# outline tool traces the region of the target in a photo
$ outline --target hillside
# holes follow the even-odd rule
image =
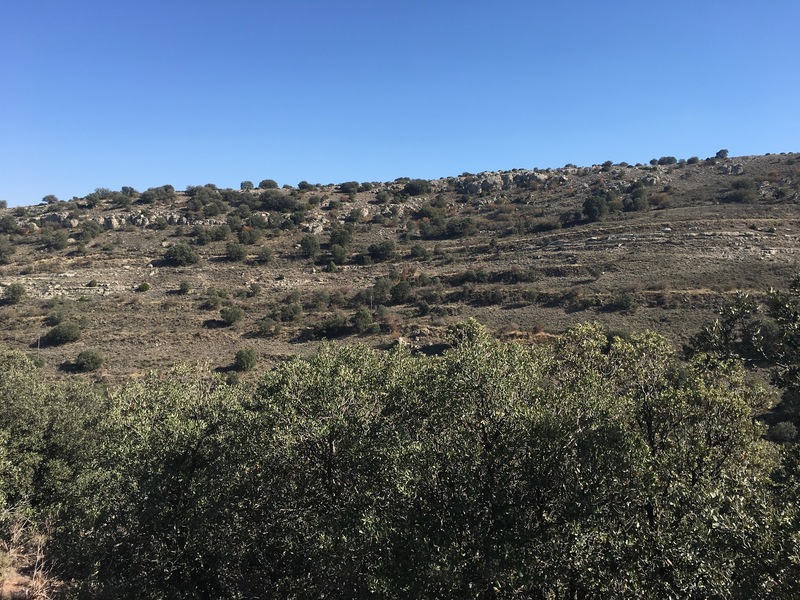
[[[253,350],[239,359],[238,369],[275,364],[290,355],[311,353],[324,338],[357,341],[377,348],[402,343],[435,352],[448,325],[472,316],[500,336],[528,340],[559,333],[575,323],[597,320],[612,331],[658,330],[679,347],[739,288],[760,296],[770,287],[784,287],[798,269],[800,242],[800,154],[729,157],[723,151],[714,159],[679,161],[666,157],[649,165],[616,164],[467,174],[430,181],[402,179],[386,183],[301,184],[280,189],[269,180],[236,191],[207,185],[176,192],[170,185],[139,192],[103,190],[66,202],[51,198],[39,206],[0,210],[0,275],[6,301],[0,308],[0,345],[38,355],[51,374],[63,378],[98,365],[74,361],[82,351],[97,351],[105,360],[90,377],[112,383],[187,360],[230,371],[238,350]]]

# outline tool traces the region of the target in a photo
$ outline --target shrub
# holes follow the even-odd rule
[[[582,208],[584,216],[591,221],[598,221],[603,219],[609,213],[609,207],[607,202],[604,197],[596,196],[591,196],[585,200]]]
[[[664,165],[672,165],[677,163],[677,159],[675,157],[671,156],[666,156],[658,159],[658,164],[663,166]]]
[[[347,254],[346,250],[342,246],[337,244],[333,244],[330,248],[330,252],[332,261],[336,264],[341,265],[346,262]]]
[[[146,292],[150,290],[151,288],[150,284],[146,282],[143,282],[137,286],[136,289],[137,292]]]
[[[293,322],[298,321],[302,318],[303,314],[302,306],[297,302],[290,302],[292,303],[284,304],[279,310],[277,316],[281,322]]]
[[[255,244],[260,240],[261,236],[261,231],[248,226],[249,227],[244,227],[239,231],[238,238],[240,243],[247,245],[251,245]]]
[[[14,283],[7,286],[4,291],[4,300],[6,304],[13,305],[17,304],[22,301],[26,293],[26,291],[23,285],[18,283]]]
[[[359,190],[360,184],[354,181],[346,182],[338,185],[338,190],[341,192],[346,194],[355,193]]]
[[[447,221],[445,227],[445,235],[449,237],[462,237],[472,235],[477,232],[477,227],[474,221],[471,217],[465,217],[461,218],[452,218]]]
[[[308,234],[303,236],[300,242],[300,246],[301,252],[304,257],[313,259],[320,253],[320,246],[319,241],[315,235],[311,234]]]
[[[395,258],[396,254],[396,247],[394,241],[390,240],[388,240],[381,242],[368,245],[367,253],[373,261],[377,262],[389,260]]]
[[[49,250],[62,250],[67,247],[69,238],[67,232],[63,230],[57,230],[45,233],[43,237],[45,246]]]
[[[695,156],[693,156],[688,159],[687,160],[687,164],[689,164],[691,165],[699,163],[699,157]]]
[[[411,196],[415,196],[427,193],[429,193],[431,189],[430,182],[426,180],[420,179],[414,179],[405,184],[403,192]]]
[[[244,191],[248,190],[252,190],[254,187],[253,181],[245,180],[240,183],[240,190]]]
[[[251,370],[256,366],[258,358],[256,351],[251,348],[244,348],[246,349],[241,349],[236,353],[233,364],[233,369],[240,372],[246,372]]]
[[[103,354],[96,350],[90,349],[79,353],[74,362],[74,367],[81,372],[90,372],[95,371],[101,367],[105,360]]]
[[[726,149],[721,149],[716,153],[715,158],[720,159],[724,159],[728,158],[729,151]]]
[[[265,317],[256,322],[255,336],[264,338],[273,337],[279,334],[281,330],[281,323],[270,317]]]
[[[263,190],[270,189],[279,189],[278,183],[274,180],[270,179],[264,179],[259,183],[258,187]]]
[[[177,291],[177,293],[181,295],[185,295],[189,293],[191,289],[191,284],[187,281],[186,280],[182,280],[179,285],[179,287]]]
[[[273,259],[273,251],[268,247],[262,247],[259,252],[256,260],[260,263],[264,264],[268,264],[272,263]]]
[[[5,215],[0,218],[0,233],[10,234],[14,234],[19,233],[22,231],[16,219],[11,215]]]
[[[227,260],[235,262],[240,261],[244,261],[247,256],[247,247],[242,244],[230,242],[226,246],[226,256]]]
[[[11,255],[16,251],[16,247],[12,244],[9,238],[5,237],[0,237],[0,264],[7,264],[10,260]]]
[[[339,337],[345,335],[351,331],[347,318],[342,313],[337,313],[315,324],[312,329],[312,335],[318,339]]]
[[[410,256],[413,258],[420,259],[424,260],[430,258],[430,253],[423,243],[415,243],[411,248],[410,252]]]
[[[174,196],[174,187],[170,185],[165,185],[163,186],[150,188],[141,194],[138,202],[146,204],[157,202],[165,202],[171,200]]]
[[[390,288],[390,295],[393,303],[400,304],[407,302],[411,294],[411,284],[407,281],[401,281]]]
[[[633,293],[625,291],[627,292],[622,292],[615,296],[607,306],[607,309],[613,311],[620,311],[630,313],[635,312],[638,306],[636,299]]]
[[[199,260],[198,254],[188,245],[184,243],[178,243],[169,248],[164,255],[164,261],[167,265],[174,266],[186,266],[196,264]]]
[[[371,327],[373,320],[371,312],[365,307],[359,307],[356,311],[352,318],[353,327],[357,333],[364,333]]]
[[[223,322],[226,326],[231,326],[238,322],[242,319],[244,315],[244,311],[240,307],[232,306],[228,306],[221,309],[220,314],[221,318]]]
[[[769,428],[768,433],[769,438],[775,441],[784,443],[796,441],[798,432],[795,425],[787,421],[783,421]]]
[[[728,203],[738,203],[747,204],[755,202],[757,199],[757,194],[754,190],[748,189],[735,189],[723,196],[721,201]]]
[[[91,279],[88,283],[87,281],[86,287],[93,288],[98,286],[98,282],[94,279]]]
[[[332,245],[338,245],[346,249],[349,247],[352,241],[353,231],[353,227],[351,223],[342,227],[332,227],[330,234],[329,243]]]
[[[81,332],[79,325],[74,322],[61,322],[51,329],[42,337],[42,341],[47,345],[54,346],[60,345],[80,340]]]

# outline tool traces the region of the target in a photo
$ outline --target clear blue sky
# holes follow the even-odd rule
[[[274,179],[283,184],[392,180],[402,176],[432,178],[486,170],[592,164],[610,160],[642,163],[659,156],[706,157],[725,147],[734,155],[800,151],[800,70],[798,42],[800,3],[795,0],[676,2],[593,1],[345,0],[0,0],[0,197],[12,205],[37,204],[46,193],[67,199],[104,187],[216,184],[236,188],[242,180]]]

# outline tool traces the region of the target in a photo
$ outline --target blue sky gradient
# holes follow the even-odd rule
[[[595,164],[608,160],[636,163],[663,156],[708,156],[725,147],[734,155],[800,150],[800,71],[797,46],[800,4],[795,0],[679,2],[600,2],[468,1],[174,0],[102,1],[9,0],[0,3],[0,195],[10,206],[36,204],[48,193],[63,199],[86,195],[98,187],[143,189],[168,183],[178,187],[208,183],[237,188],[242,180],[274,179],[283,184],[392,180],[401,176],[431,178],[487,170]]]

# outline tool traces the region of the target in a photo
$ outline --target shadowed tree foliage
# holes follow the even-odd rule
[[[796,460],[762,438],[763,429],[750,418],[760,390],[746,384],[740,363],[702,353],[681,363],[666,340],[652,333],[610,339],[597,325],[579,326],[552,344],[532,347],[492,340],[475,321],[452,328],[449,349],[438,358],[412,354],[401,347],[387,354],[358,346],[324,346],[314,357],[289,360],[263,375],[257,385],[233,384],[184,368],[107,391],[103,402],[87,401],[87,391],[36,383],[30,362],[14,354],[0,365],[0,391],[14,406],[0,410],[0,434],[15,441],[0,452],[0,479],[5,504],[30,501],[36,522],[52,524],[46,551],[57,574],[77,596],[166,598],[251,597],[298,598],[342,597],[423,598],[709,598],[794,597],[798,532]],[[44,406],[83,406],[80,411],[39,410]],[[77,427],[79,447],[68,437]]]

